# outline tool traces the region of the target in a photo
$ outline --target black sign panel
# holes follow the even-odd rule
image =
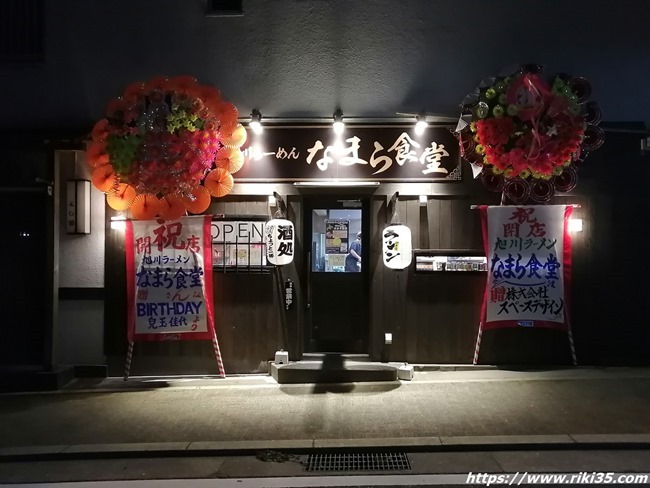
[[[285,282],[285,310],[290,310],[294,301],[294,283],[289,279],[288,278]]]
[[[233,176],[237,182],[262,182],[338,180],[361,180],[391,182],[459,181],[461,177],[460,153],[457,140],[447,128],[427,128],[422,135],[416,135],[413,125],[369,126],[347,126],[342,136],[334,133],[331,125],[305,127],[300,126],[266,127],[260,135],[248,130],[248,140],[242,148],[246,159],[244,166]]]

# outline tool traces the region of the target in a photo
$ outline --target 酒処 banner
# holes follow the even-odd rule
[[[216,341],[212,300],[212,244],[210,215],[184,217],[178,220],[161,223],[154,221],[127,221],[126,235],[128,311],[128,342],[138,341],[181,340],[211,340]]]
[[[488,263],[488,275],[482,313],[481,329],[491,329],[509,327],[543,327],[570,331],[568,291],[570,287],[571,255],[571,240],[568,228],[568,222],[573,206],[557,205],[536,206],[480,206],[484,245]]]

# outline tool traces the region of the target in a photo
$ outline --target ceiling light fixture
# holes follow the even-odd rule
[[[415,127],[415,131],[416,135],[422,135],[427,127],[428,127],[428,124],[426,120],[426,113],[422,112],[416,116],[416,120],[417,120]]]
[[[253,131],[256,134],[260,134],[263,132],[263,128],[261,124],[261,118],[262,118],[261,114],[258,109],[253,109],[252,113],[251,114],[251,120],[249,124],[249,126]]]
[[[334,132],[338,135],[341,135],[344,131],[345,125],[343,122],[343,115],[341,109],[337,109],[333,116],[334,120],[333,124],[333,128]]]

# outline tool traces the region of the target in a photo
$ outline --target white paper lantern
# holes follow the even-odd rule
[[[265,230],[266,256],[269,263],[273,265],[285,265],[292,262],[294,255],[294,227],[291,221],[284,219],[274,219],[266,223]]]
[[[412,256],[411,231],[407,226],[399,224],[400,225],[388,225],[382,232],[382,252],[384,265],[391,269],[403,269],[407,267],[411,264]]]

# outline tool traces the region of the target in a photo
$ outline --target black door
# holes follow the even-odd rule
[[[51,326],[47,312],[49,289],[47,284],[52,272],[47,269],[47,248],[53,244],[46,231],[47,199],[46,188],[0,188],[0,208],[5,209],[0,252],[4,259],[4,273],[0,283],[0,298],[3,310],[0,326],[0,367],[11,365],[42,365],[44,360],[44,344],[46,328]]]
[[[366,353],[368,340],[368,269],[367,224],[369,220],[369,202],[364,200],[341,198],[305,200],[305,230],[307,282],[306,299],[306,352],[333,352]]]

